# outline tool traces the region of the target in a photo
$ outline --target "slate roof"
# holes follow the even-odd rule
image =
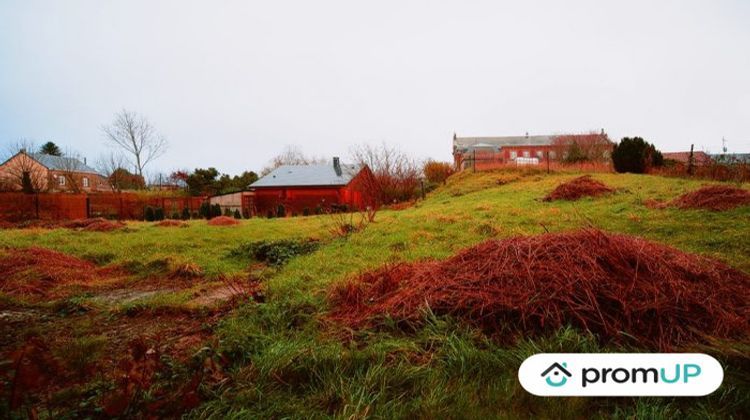
[[[277,187],[312,186],[342,186],[346,185],[360,172],[361,168],[359,165],[345,164],[341,163],[341,175],[336,174],[333,164],[327,164],[303,165],[284,165],[279,167],[250,185],[250,188]]]
[[[552,145],[553,141],[556,136],[548,135],[539,135],[535,136],[515,136],[493,137],[454,137],[453,144],[455,150],[467,150],[470,148],[494,146],[496,147],[513,146],[537,146]]]
[[[29,156],[44,166],[51,170],[71,171],[76,172],[98,174],[96,170],[88,166],[76,158],[55,156],[41,153],[28,153]]]

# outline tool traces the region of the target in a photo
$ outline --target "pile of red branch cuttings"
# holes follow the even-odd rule
[[[19,249],[8,249],[0,252],[0,291],[13,295],[22,296],[30,295],[37,296],[48,296],[53,293],[51,289],[58,286],[74,284],[87,285],[112,273],[112,268],[101,268],[90,262],[76,257],[41,247],[32,247]]]
[[[228,226],[237,225],[241,223],[237,220],[231,217],[225,216],[219,216],[213,218],[208,221],[208,224],[212,226]]]
[[[745,189],[740,188],[727,185],[712,185],[710,186],[705,186],[691,192],[682,195],[674,200],[670,204],[679,208],[700,209],[704,209],[716,211],[723,211],[745,205],[750,205],[750,191]]]
[[[504,340],[551,334],[567,325],[594,333],[602,343],[620,343],[665,350],[703,341],[708,336],[731,339],[746,339],[750,333],[750,276],[719,262],[634,237],[591,230],[488,241],[468,249],[447,260],[387,266],[334,289],[329,296],[333,305],[331,319],[352,328],[376,327],[387,316],[405,328],[413,328],[423,322],[426,307],[438,315],[452,315]]]
[[[583,197],[594,197],[613,192],[615,190],[599,181],[595,180],[590,175],[585,175],[559,185],[542,200],[544,201],[565,200],[572,201],[577,200]]]

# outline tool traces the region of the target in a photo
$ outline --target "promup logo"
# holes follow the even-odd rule
[[[541,375],[542,377],[546,376],[545,380],[548,385],[554,387],[559,387],[565,385],[569,377],[572,377],[571,373],[566,369],[567,365],[566,361],[561,364],[555,362],[546,369]]]
[[[541,396],[700,396],[707,395],[718,389],[723,380],[723,369],[717,360],[708,355],[696,353],[567,353],[563,354],[537,354],[526,359],[520,367],[518,375],[521,385],[530,393]]]

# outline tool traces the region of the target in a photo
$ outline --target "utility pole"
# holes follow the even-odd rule
[[[727,143],[725,138],[723,136],[722,138],[722,146],[723,154],[726,154],[727,152]]]
[[[687,171],[688,175],[692,175],[693,174],[694,156],[694,151],[693,153],[694,148],[694,144],[691,144],[690,152],[689,154]]]

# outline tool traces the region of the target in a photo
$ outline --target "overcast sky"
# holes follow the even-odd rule
[[[450,159],[452,134],[480,136],[584,132],[604,128],[613,139],[639,135],[666,151],[688,150],[691,142],[699,149],[720,152],[722,137],[726,137],[730,151],[750,151],[750,1],[375,1],[100,1],[61,1],[1,0],[0,5],[0,142],[9,144],[23,137],[40,141],[53,140],[65,149],[74,148],[92,160],[105,151],[100,127],[124,107],[146,115],[171,143],[168,153],[152,165],[151,171],[213,166],[230,173],[259,169],[287,144],[296,144],[311,155],[346,156],[351,144],[387,142],[421,158]]]

